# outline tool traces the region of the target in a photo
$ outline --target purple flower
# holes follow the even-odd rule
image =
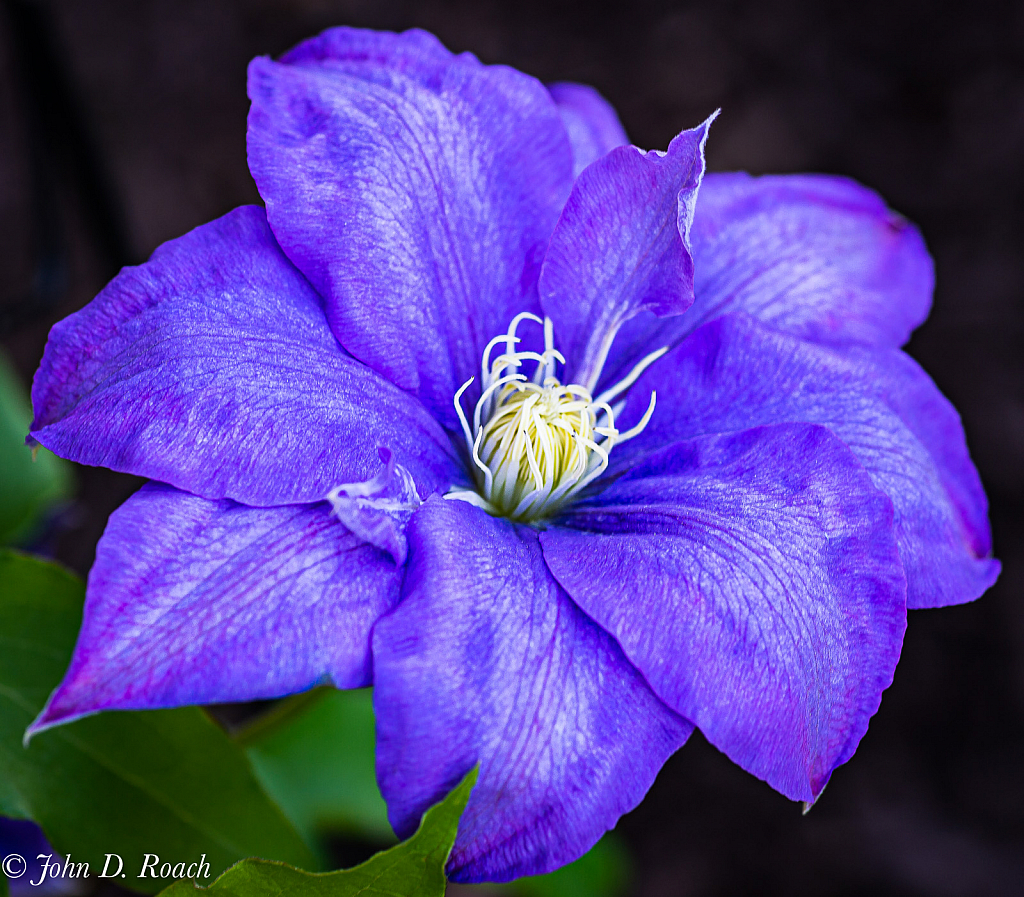
[[[984,495],[955,411],[900,346],[928,313],[933,266],[917,231],[864,188],[838,177],[703,175],[707,125],[679,134],[663,154],[629,147],[613,110],[589,87],[542,84],[516,71],[453,55],[423,31],[395,35],[336,29],[250,68],[249,164],[267,208],[243,207],[159,248],[145,266],[125,270],[87,307],[55,327],[34,384],[33,438],[64,457],[153,479],[110,518],[90,576],[83,629],[70,669],[34,729],[102,710],[269,698],[327,682],[342,688],[375,685],[379,783],[400,836],[477,761],[482,767],[449,866],[455,880],[502,879],[547,871],[579,856],[643,796],[661,766],[696,727],[733,760],[794,800],[813,801],[861,739],[899,658],[908,609],[972,601],[995,580]]]
[[[28,820],[0,817],[0,862],[6,862],[0,873],[8,878],[9,891],[13,897],[23,897],[30,894],[43,896],[75,893],[75,878],[62,875],[68,859],[55,851],[49,844],[44,833],[36,824]]]

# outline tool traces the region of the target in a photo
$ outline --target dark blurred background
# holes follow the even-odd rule
[[[719,755],[697,735],[668,763],[645,802],[618,826],[636,859],[636,895],[1024,895],[1024,523],[1024,54],[1024,5],[1006,2],[953,5],[887,0],[832,5],[782,0],[677,4],[639,0],[614,5],[528,0],[444,2],[388,0],[53,0],[0,0],[0,337],[27,385],[52,323],[86,303],[121,265],[145,259],[157,245],[240,204],[260,201],[245,164],[245,63],[256,54],[276,54],[329,25],[431,29],[453,50],[471,50],[487,62],[507,63],[543,79],[589,81],[613,102],[635,144],[662,149],[676,132],[723,108],[707,146],[711,170],[820,171],[849,175],[879,190],[891,205],[919,224],[937,261],[935,311],[908,346],[960,411],[990,498],[997,556],[1004,560],[1004,576],[990,593],[972,606],[912,613],[901,663],[880,710],[853,761],[838,772],[809,816]],[[107,516],[139,483],[128,477],[80,467],[76,501],[59,524],[52,547],[59,559],[85,573]]]

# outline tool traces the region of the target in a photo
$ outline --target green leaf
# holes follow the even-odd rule
[[[426,812],[418,830],[410,839],[376,855],[366,862],[350,870],[319,874],[306,873],[283,864],[247,859],[230,869],[206,890],[207,894],[223,897],[364,897],[444,897],[446,882],[443,870],[456,838],[458,823],[478,774],[475,767],[443,801]],[[181,881],[162,892],[162,897],[195,897],[196,891],[192,883]]]
[[[315,861],[302,839],[260,787],[242,750],[197,708],[162,711],[104,713],[38,734],[26,749],[21,737],[65,672],[79,626],[84,589],[80,580],[54,565],[6,550],[0,550],[0,815],[31,818],[41,826],[55,849],[89,865],[93,878],[102,869],[106,853],[123,857],[125,878],[117,883],[150,893],[159,890],[168,880],[137,877],[147,853],[171,864],[198,862],[204,853],[213,876],[243,857],[261,856],[309,866]]]
[[[264,788],[313,844],[317,833],[336,831],[387,844],[395,840],[375,778],[375,726],[371,689],[344,691],[326,688],[297,697],[238,735]]]
[[[374,770],[375,728],[371,689],[344,692],[325,687],[286,700],[235,737],[245,746],[258,776],[269,793],[313,845],[318,834],[337,830],[372,840],[393,839],[384,802],[377,787]],[[629,854],[619,838],[610,832],[582,858],[552,873],[520,879],[506,885],[486,885],[486,893],[511,897],[619,897],[626,892],[630,878]]]
[[[68,464],[40,447],[33,462],[33,451],[24,444],[32,414],[23,387],[4,355],[0,352],[0,544],[9,544],[28,536],[47,507],[70,494],[71,477]]]
[[[586,854],[574,862],[546,875],[523,878],[503,887],[499,893],[524,897],[619,897],[627,891],[630,875],[630,860],[625,847],[615,833],[609,832]]]
[[[0,872],[0,897],[9,897],[9,890],[7,877],[4,873]]]

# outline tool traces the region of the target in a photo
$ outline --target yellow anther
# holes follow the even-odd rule
[[[506,334],[491,339],[482,356],[482,390],[470,423],[461,407],[461,397],[473,381],[473,377],[457,391],[454,402],[473,463],[477,469],[477,490],[454,490],[445,497],[469,501],[494,514],[526,522],[546,517],[607,470],[609,454],[616,444],[637,436],[646,426],[654,410],[655,396],[652,392],[650,405],[639,424],[622,434],[614,426],[615,409],[609,404],[637,380],[645,368],[667,351],[663,348],[647,356],[620,382],[594,399],[588,389],[578,384],[562,385],[554,375],[556,364],[564,364],[564,358],[553,346],[553,330],[550,319],[542,320],[527,312],[514,317]],[[544,352],[516,352],[518,324],[525,319],[544,324]],[[519,370],[527,361],[537,364],[531,379]],[[491,350],[504,343],[505,351],[492,361]]]

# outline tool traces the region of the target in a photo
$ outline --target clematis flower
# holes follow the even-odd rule
[[[15,877],[6,876],[3,880],[13,897],[23,897],[30,894],[42,895],[46,897],[76,893],[76,880],[70,877],[65,878],[61,875],[67,858],[63,857],[50,846],[43,831],[31,821],[0,816],[0,859],[9,860],[11,865],[1,871]]]
[[[695,729],[741,766],[794,800],[814,802],[836,767],[850,759],[894,674],[908,610],[972,601],[995,580],[984,495],[954,410],[900,346],[928,313],[934,270],[918,231],[867,190],[843,178],[703,175],[708,122],[679,134],[664,153],[629,146],[614,111],[589,87],[542,84],[522,73],[447,52],[433,36],[335,29],[250,68],[249,165],[267,208],[243,207],[159,248],[147,264],[124,270],[91,304],[55,327],[34,384],[32,438],[63,457],[150,478],[110,519],[89,578],[85,618],[71,666],[32,731],[100,710],[272,698],[328,682],[342,689],[375,685],[379,784],[400,837],[478,761],[481,769],[448,868],[455,881],[499,880],[548,871],[581,855],[643,797],[662,765]]]

